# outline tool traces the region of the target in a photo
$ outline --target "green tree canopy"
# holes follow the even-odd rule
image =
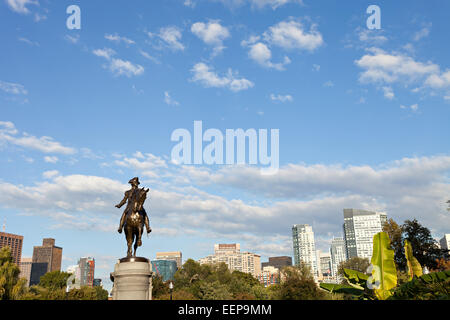
[[[444,257],[448,260],[448,255],[445,250],[441,250],[433,238],[429,229],[423,226],[415,219],[411,221],[407,219],[402,226],[403,235],[403,239],[409,241],[411,245],[414,257],[418,260],[422,267],[427,266],[430,270],[437,268],[439,259]]]
[[[70,274],[66,272],[56,271],[52,271],[54,272],[49,272],[44,275],[40,278],[39,286],[52,290],[61,289],[65,288],[67,284],[67,281],[71,274]]]
[[[0,248],[0,300],[14,300],[18,299],[24,293],[26,289],[26,279],[19,279],[20,270],[18,266],[13,263],[13,257],[12,259],[11,249],[7,246]]]
[[[320,300],[325,298],[325,293],[319,288],[315,282],[310,268],[302,264],[301,266],[297,267],[288,267],[284,268],[282,272],[282,276],[285,280],[278,286],[279,290],[276,296],[277,299],[286,300]]]

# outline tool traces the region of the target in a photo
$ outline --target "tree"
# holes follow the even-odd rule
[[[56,271],[52,271],[54,272],[49,272],[44,275],[40,278],[39,286],[46,288],[51,290],[62,289],[66,287],[68,278],[72,275],[66,272]]]
[[[107,290],[106,290],[99,286],[95,286],[94,289],[96,292],[96,300],[108,300],[109,295]]]
[[[282,272],[285,279],[279,287],[279,290],[277,298],[283,300],[320,300],[324,298],[325,294],[316,284],[312,275],[310,268],[302,264],[300,267],[288,267],[284,268]]]
[[[99,300],[97,295],[97,291],[94,287],[83,286],[79,289],[74,289],[70,290],[67,294],[67,300]]]
[[[354,257],[346,261],[341,262],[339,266],[338,267],[338,275],[343,278],[345,278],[344,268],[345,269],[349,269],[357,271],[362,273],[367,274],[367,270],[370,265],[369,259],[365,258]],[[346,282],[345,279],[344,282]]]
[[[222,284],[218,281],[214,281],[216,282],[203,282],[200,286],[200,291],[199,298],[202,300],[229,300],[232,298],[232,294],[228,291],[228,287],[224,284]]]
[[[19,299],[21,295],[25,293],[26,289],[25,285],[27,280],[19,278],[20,270],[17,265],[13,263],[13,259],[11,253],[11,249],[7,246],[0,249],[0,300],[15,300]]]
[[[169,294],[170,288],[169,290],[169,285],[163,281],[162,277],[159,275],[154,275],[152,279],[152,297],[156,299],[157,299],[161,296],[168,294]]]
[[[398,269],[403,271],[406,270],[406,260],[404,252],[403,235],[403,231],[401,226],[396,223],[393,219],[389,219],[383,226],[383,232],[387,233],[390,239],[391,243],[391,247],[394,251],[394,260],[396,264]]]
[[[409,241],[413,249],[413,254],[422,266],[423,267],[425,266],[429,269],[437,269],[437,262],[440,258],[445,257],[445,250],[441,250],[438,246],[436,241],[432,238],[431,233],[429,229],[423,226],[415,219],[411,221],[407,219],[402,226],[403,235],[403,239]]]

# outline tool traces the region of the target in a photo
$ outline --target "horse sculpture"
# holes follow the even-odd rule
[[[136,249],[142,245],[142,235],[145,225],[148,233],[152,232],[150,227],[147,214],[143,206],[147,196],[149,189],[145,190],[144,188],[138,188],[139,182],[138,178],[134,178],[128,182],[132,185],[132,189],[125,192],[125,198],[115,207],[119,208],[128,202],[127,206],[122,216],[118,232],[121,233],[124,228],[128,248],[127,253],[127,257],[136,257]],[[134,243],[134,252],[132,251],[133,241]]]
[[[125,235],[127,242],[128,249],[127,253],[127,257],[132,257],[132,245],[134,240],[134,251],[133,256],[136,257],[136,251],[138,247],[142,246],[142,235],[144,228],[144,221],[146,213],[143,207],[147,194],[150,190],[139,189],[138,194],[138,198],[132,211],[127,213],[127,216],[124,227],[125,231]]]

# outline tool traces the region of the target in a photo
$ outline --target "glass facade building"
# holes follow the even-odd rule
[[[173,281],[174,279],[175,272],[177,271],[177,262],[174,260],[155,260],[151,261],[152,271],[156,274],[162,277],[163,282],[169,281]]]

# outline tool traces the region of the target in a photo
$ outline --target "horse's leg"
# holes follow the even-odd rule
[[[138,246],[142,246],[142,240],[143,226],[141,223],[138,228]]]
[[[127,253],[127,257],[131,257],[132,255],[132,244],[133,240],[132,231],[131,233],[128,226],[125,227],[125,232],[127,243],[128,248]]]
[[[136,253],[138,245],[138,239],[139,241],[138,235],[133,233],[133,238],[135,238],[134,245],[134,257],[136,257]]]

